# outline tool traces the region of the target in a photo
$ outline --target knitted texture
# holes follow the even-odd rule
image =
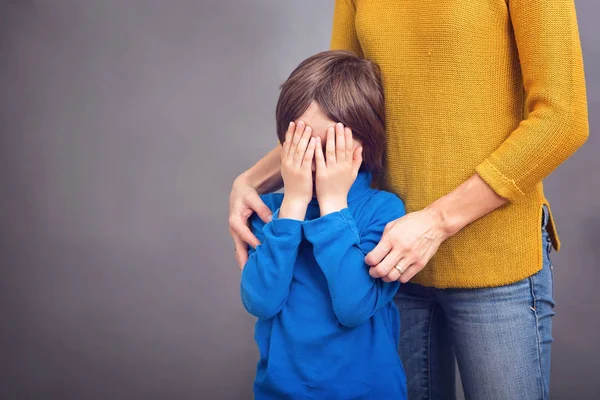
[[[379,64],[382,72],[386,98],[388,151],[384,188],[399,195],[404,201],[408,212],[422,209],[477,173],[500,195],[510,200],[509,204],[476,221],[445,242],[428,264],[412,281],[426,286],[468,288],[500,286],[522,280],[542,268],[541,220],[543,204],[547,204],[541,181],[580,147],[588,137],[587,105],[581,49],[573,0],[461,0],[443,1],[421,0],[336,0],[331,47],[352,51]],[[560,244],[552,216],[548,228],[555,248],[559,250]]]

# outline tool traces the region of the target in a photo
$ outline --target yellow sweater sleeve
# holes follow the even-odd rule
[[[360,57],[363,57],[363,53],[355,29],[355,8],[352,0],[335,0],[334,15],[332,32],[331,45],[330,43],[331,50],[346,50],[351,51]]]
[[[576,151],[587,139],[589,132],[583,63],[575,9],[574,0],[508,0],[521,67],[525,93],[524,119],[498,149],[476,168],[479,175],[500,195],[511,201],[516,201]]]

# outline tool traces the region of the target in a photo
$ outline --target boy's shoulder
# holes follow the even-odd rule
[[[283,201],[283,193],[268,193],[270,194],[266,194],[260,195],[260,198],[271,211],[274,212],[280,207]]]
[[[406,214],[404,202],[395,194],[388,191],[377,189],[371,189],[372,194],[368,200],[368,207],[375,213],[384,215],[396,219]]]
[[[268,194],[260,195],[260,198],[269,209],[273,213],[280,208],[283,200],[283,193],[270,193]],[[254,212],[250,218],[251,229],[253,233],[260,232],[265,224],[259,216]]]
[[[371,188],[372,195],[369,201],[381,205],[391,204],[394,205],[400,205],[404,206],[404,202],[395,193],[381,189]]]

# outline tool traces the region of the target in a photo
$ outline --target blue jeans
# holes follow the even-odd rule
[[[439,399],[455,399],[455,360],[457,360],[466,400],[533,400],[549,398],[550,361],[552,337],[551,322],[554,311],[552,266],[550,260],[551,243],[546,228],[549,213],[545,209],[542,227],[544,261],[542,270],[530,277],[510,285],[492,288],[472,289],[436,289],[409,283],[401,286],[395,300],[401,315],[401,336],[399,352],[406,374],[409,400]]]

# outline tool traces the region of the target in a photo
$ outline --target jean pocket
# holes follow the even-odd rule
[[[542,221],[542,243],[543,251],[542,249],[543,259],[543,268],[547,268],[549,271],[549,277],[551,281],[551,293],[552,299],[554,296],[554,281],[553,266],[551,258],[552,247],[553,247],[551,238],[547,228],[549,221],[549,211],[548,206],[544,204],[543,206]]]
[[[545,246],[544,255],[544,263],[543,268],[547,268],[549,271],[549,276],[551,287],[551,295],[554,299],[554,279],[553,264],[551,259],[552,245],[551,241],[548,237],[547,240],[543,241],[543,246]]]
[[[543,230],[546,230],[549,222],[550,214],[548,206],[545,204],[543,204],[542,207],[542,217],[541,226]]]

